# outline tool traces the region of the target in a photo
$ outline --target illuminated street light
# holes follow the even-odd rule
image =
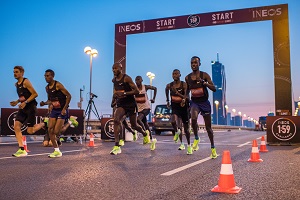
[[[89,55],[90,55],[90,92],[89,94],[91,99],[92,93],[92,58],[97,56],[98,55],[98,51],[96,49],[92,49],[92,48],[88,46],[84,48],[84,52]]]
[[[216,114],[217,124],[218,126],[218,109],[219,101],[218,102],[217,100],[213,102],[216,104]]]

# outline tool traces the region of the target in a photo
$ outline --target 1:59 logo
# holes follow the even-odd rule
[[[272,132],[275,137],[279,140],[286,141],[292,139],[296,134],[296,126],[294,122],[290,119],[286,118],[280,118],[276,120],[275,120],[273,124],[272,125]]]

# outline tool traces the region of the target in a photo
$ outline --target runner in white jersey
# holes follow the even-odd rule
[[[135,99],[137,104],[138,110],[138,116],[137,120],[138,124],[142,127],[145,132],[149,133],[151,141],[151,147],[150,145],[151,150],[155,150],[155,145],[157,141],[154,137],[153,139],[148,123],[147,122],[147,116],[150,112],[150,103],[154,103],[157,91],[157,88],[153,86],[147,85],[142,84],[143,80],[141,76],[137,76],[135,79],[135,82],[140,93],[135,95]],[[149,103],[149,101],[147,93],[147,89],[148,91],[149,89],[154,91],[153,99],[151,99]]]

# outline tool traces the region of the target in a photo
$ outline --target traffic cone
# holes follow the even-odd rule
[[[24,149],[26,152],[30,152],[27,147],[26,136],[22,136],[22,140]]]
[[[223,151],[222,162],[221,168],[219,182],[218,180],[218,185],[214,187],[211,191],[213,192],[228,193],[235,194],[239,193],[242,188],[236,186],[233,173],[232,164],[230,156],[230,152],[228,150],[224,150],[226,151]]]
[[[260,157],[258,149],[257,142],[258,141],[254,140],[253,139],[252,150],[249,160],[248,158],[248,162],[261,162],[264,160],[260,159]]]
[[[262,136],[261,139],[261,143],[259,152],[268,152],[267,147],[266,149],[266,144],[264,136]]]
[[[89,145],[87,146],[91,147],[95,147],[94,141],[94,137],[93,133],[90,133],[90,138]]]

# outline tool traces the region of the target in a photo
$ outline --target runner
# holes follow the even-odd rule
[[[134,97],[135,94],[138,94],[138,90],[136,86],[129,75],[122,73],[122,65],[119,63],[115,63],[112,68],[113,73],[114,77],[112,81],[114,85],[114,91],[113,98],[116,98],[116,108],[114,112],[114,125],[115,145],[110,153],[114,155],[121,153],[121,150],[119,142],[119,134],[121,133],[122,129],[121,123],[124,116],[128,115],[130,120],[131,127],[139,132],[143,134],[144,138],[143,140],[143,144],[146,144],[150,142],[149,136],[137,123],[137,115],[136,117],[137,106]]]
[[[154,91],[153,99],[150,100],[151,103],[154,103],[155,101],[157,90],[157,88],[153,86],[147,85],[142,84],[143,80],[141,76],[137,76],[135,79],[135,82],[140,93],[135,95],[135,99],[137,103],[138,111],[138,115],[137,120],[138,124],[142,127],[145,132],[150,135],[151,144],[150,147],[151,150],[155,150],[156,146],[157,139],[153,138],[146,118],[150,112],[150,105],[148,97],[147,92],[149,89]]]
[[[213,131],[211,127],[211,105],[208,99],[209,94],[207,88],[208,88],[214,92],[216,91],[215,85],[213,83],[210,76],[205,72],[199,70],[201,63],[200,58],[196,56],[191,58],[191,66],[192,72],[184,78],[186,82],[188,87],[188,95],[191,90],[190,112],[191,114],[193,132],[195,135],[195,139],[192,146],[194,151],[197,151],[199,148],[198,144],[200,141],[198,134],[198,127],[197,120],[199,113],[203,116],[205,124],[206,129],[211,143],[211,158],[217,158],[217,154],[216,149],[214,143],[214,138]]]
[[[27,131],[29,134],[33,134],[44,126],[44,123],[35,124],[36,118],[36,107],[37,103],[35,99],[38,95],[31,83],[28,79],[23,77],[24,75],[24,68],[21,66],[14,66],[14,78],[18,80],[15,84],[19,98],[15,101],[11,101],[10,104],[12,107],[18,105],[19,109],[16,115],[14,125],[14,129],[19,148],[17,152],[12,155],[18,157],[26,156],[27,152],[24,149],[22,138],[22,133],[21,129],[22,125],[26,122],[27,127]]]
[[[190,142],[189,121],[188,112],[187,91],[187,84],[184,82],[180,80],[181,75],[179,70],[178,69],[174,69],[172,75],[174,81],[168,84],[167,85],[165,91],[166,95],[167,107],[170,108],[169,92],[171,97],[172,119],[172,125],[175,131],[174,140],[177,144],[179,138],[181,143],[181,144],[178,150],[184,150],[185,146],[182,139],[182,125],[183,123],[184,130],[186,137],[188,145],[187,146],[187,154],[189,155],[193,153],[192,146],[191,148]]]

